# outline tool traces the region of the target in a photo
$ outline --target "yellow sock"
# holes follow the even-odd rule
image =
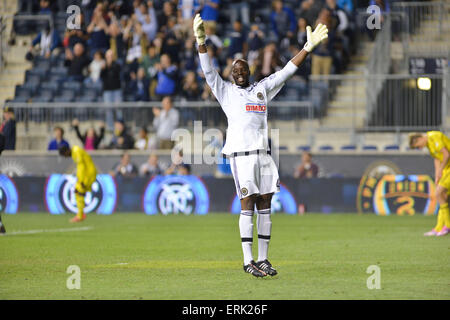
[[[446,203],[439,208],[442,209],[442,215],[443,225],[444,225],[449,228],[450,228],[450,212],[449,208],[448,203]]]
[[[75,196],[77,205],[77,211],[78,209],[77,216],[80,219],[84,218],[83,217],[83,213],[85,205],[84,195],[78,194],[78,192]]]
[[[448,221],[450,213],[449,208],[447,203],[443,204],[441,204],[438,213],[438,219],[437,224],[434,229],[438,232],[441,231],[442,227],[446,224],[446,218]]]

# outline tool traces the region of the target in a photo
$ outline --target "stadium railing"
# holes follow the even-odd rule
[[[445,68],[444,74],[380,74],[311,76],[312,86],[317,86],[321,83],[326,85],[329,89],[326,93],[328,97],[322,98],[329,103],[322,109],[326,112],[320,115],[320,118],[332,117],[335,113],[341,113],[342,121],[331,123],[323,122],[319,129],[331,131],[341,129],[352,131],[392,131],[397,132],[418,130],[441,129],[449,128],[447,121],[449,94],[449,71]],[[341,100],[339,86],[347,86],[351,92],[348,96],[352,98],[345,100]],[[372,83],[380,83],[380,89],[372,87]],[[357,90],[361,87],[365,87],[365,93]],[[372,94],[374,90],[379,90],[376,95]]]

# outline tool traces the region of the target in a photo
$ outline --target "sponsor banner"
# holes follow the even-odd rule
[[[1,174],[0,177],[0,212],[8,213],[9,214],[13,214],[17,213],[18,209],[19,201],[19,197],[16,186],[12,180],[8,176]]]
[[[435,185],[433,180],[427,175],[385,175],[380,177],[364,176],[361,180],[357,197],[357,208],[359,213],[374,212],[379,215],[388,215],[392,214],[403,215],[413,215],[417,213],[428,215],[432,215],[438,212],[438,203],[435,194]]]
[[[45,200],[48,211],[52,214],[61,214],[67,212],[77,213],[75,194],[75,185],[77,180],[75,176],[66,174],[52,174],[47,180],[45,187]],[[86,193],[85,200],[85,205],[84,212],[87,213],[96,212],[99,214],[113,214],[116,205],[117,195],[116,185],[112,176],[105,174],[98,174],[96,180],[91,187],[91,191]]]
[[[201,179],[195,176],[155,176],[148,184],[143,197],[143,209],[146,214],[151,215],[161,213],[165,215],[170,214],[179,214],[181,213],[186,215],[193,214],[203,215],[208,213],[210,200],[208,191]]]
[[[297,205],[295,200],[291,192],[284,185],[280,185],[280,192],[274,194],[272,198],[271,205],[271,213],[284,212],[290,214],[297,214]],[[235,214],[239,214],[241,211],[241,206],[240,201],[237,195],[236,195],[233,201],[231,208],[231,213]]]

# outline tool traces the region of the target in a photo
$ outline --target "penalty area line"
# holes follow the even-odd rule
[[[42,233],[63,232],[87,231],[93,229],[93,227],[91,226],[86,226],[84,227],[65,228],[53,229],[44,229],[28,230],[8,232],[2,236],[15,235],[33,234]]]

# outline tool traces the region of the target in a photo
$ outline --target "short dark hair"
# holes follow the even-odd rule
[[[64,156],[69,150],[70,152],[70,148],[66,145],[61,146],[58,150],[59,154],[59,155]]]
[[[61,127],[57,126],[55,127],[54,128],[54,132],[56,130],[60,130],[61,132],[62,137],[64,134],[64,129]]]

